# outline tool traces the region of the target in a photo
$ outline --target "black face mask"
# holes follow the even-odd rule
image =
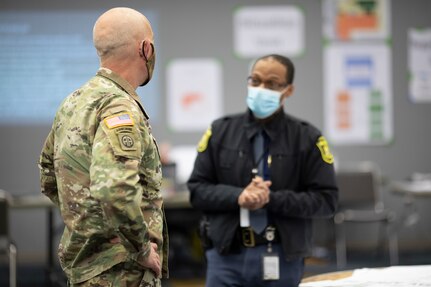
[[[146,65],[148,73],[148,77],[147,78],[140,86],[144,86],[151,80],[153,73],[154,70],[156,57],[155,50],[153,43],[151,43],[152,51],[153,51],[152,56],[151,58],[147,58],[145,54],[144,47],[145,40],[142,44],[142,48],[143,56],[144,57],[146,61]]]

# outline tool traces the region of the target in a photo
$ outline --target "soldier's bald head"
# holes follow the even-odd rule
[[[135,44],[146,37],[153,38],[153,33],[148,19],[142,14],[134,9],[123,7],[117,7],[109,10],[100,16],[96,22],[93,29],[93,39],[94,45],[101,60],[109,57],[118,58],[120,59],[125,57],[135,48]]]

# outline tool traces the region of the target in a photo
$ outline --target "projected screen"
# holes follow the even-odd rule
[[[12,12],[0,12],[0,124],[42,124],[51,123],[59,105],[65,97],[82,85],[97,72],[99,65],[98,57],[92,42],[92,27],[102,11],[85,12],[81,11],[33,12]],[[158,102],[160,98],[158,84],[158,67],[156,66],[155,73],[152,80],[148,85],[137,90],[148,114],[150,115],[152,121],[156,120],[158,111]],[[145,13],[152,25],[156,38],[157,36],[157,26],[155,13]]]

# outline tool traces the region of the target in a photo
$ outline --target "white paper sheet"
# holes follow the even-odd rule
[[[393,286],[400,287],[407,287],[416,286],[427,287],[431,286],[431,265],[420,265],[416,266],[396,266],[385,268],[368,268],[358,269],[353,272],[352,276],[344,279],[320,281],[316,282],[303,283],[298,286],[302,287],[334,287],[338,286],[351,287],[389,287]]]
[[[409,71],[409,94],[412,101],[417,103],[424,102],[431,102],[431,28],[426,29],[410,29],[408,33],[409,45],[408,59]]]

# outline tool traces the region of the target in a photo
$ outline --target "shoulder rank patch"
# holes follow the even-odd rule
[[[318,139],[316,144],[319,149],[321,153],[322,158],[326,163],[331,164],[334,162],[334,158],[329,149],[328,143],[327,143],[326,139],[322,136],[321,135]]]
[[[198,149],[197,147],[198,152],[203,152],[207,149],[208,143],[209,140],[212,134],[211,128],[212,127],[208,128],[202,137],[198,144]]]
[[[123,114],[119,114],[108,117],[104,119],[104,121],[107,127],[110,129],[121,126],[133,126],[134,124],[133,120],[130,114],[128,113],[121,113]]]

